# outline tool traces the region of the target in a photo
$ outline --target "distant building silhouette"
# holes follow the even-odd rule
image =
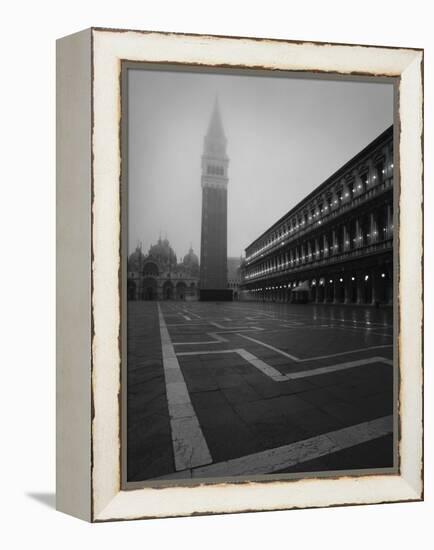
[[[129,300],[165,300],[169,299],[186,300],[196,300],[198,296],[199,270],[199,261],[191,246],[181,262],[177,262],[177,258],[168,240],[160,237],[157,243],[151,246],[147,254],[143,254],[140,244],[128,259],[127,295]]]

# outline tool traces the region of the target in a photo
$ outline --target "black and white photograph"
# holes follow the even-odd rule
[[[394,277],[397,255],[394,251],[394,158],[396,89],[392,79],[341,77],[179,68],[126,63],[122,95],[123,153],[123,182],[126,204],[123,293],[126,336],[123,370],[124,411],[124,486],[145,482],[269,479],[397,471],[397,376],[394,343]]]
[[[434,138],[434,112],[426,98],[434,97],[434,38],[428,2],[395,3],[367,0],[357,6],[336,0],[199,3],[195,0],[60,2],[22,0],[2,5],[4,57],[2,96],[2,309],[3,313],[2,442],[2,548],[118,550],[143,544],[153,550],[261,550],[284,546],[344,550],[429,548],[432,532],[434,477],[430,473],[434,451],[434,371],[429,364],[434,355],[434,259],[433,250],[434,166],[428,153]]]

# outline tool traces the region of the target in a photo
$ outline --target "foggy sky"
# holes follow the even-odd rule
[[[201,157],[204,138],[216,95],[218,95],[225,133],[228,141],[229,171],[228,198],[228,256],[240,256],[248,244],[390,125],[393,121],[393,88],[391,84],[367,83],[288,78],[242,76],[139,70],[129,70],[129,132],[128,136],[129,252],[141,241],[144,254],[158,238],[167,236],[179,259],[186,254],[191,243],[196,253],[200,253],[201,203]]]

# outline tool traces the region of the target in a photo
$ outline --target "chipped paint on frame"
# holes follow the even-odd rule
[[[422,290],[422,159],[421,155],[423,92],[422,72],[423,54],[422,50],[236,37],[225,37],[102,29],[92,29],[92,395],[92,521],[100,521],[246,512],[418,500],[423,499],[421,325],[423,321]],[[122,314],[121,289],[121,219],[122,201],[119,184],[123,169],[121,159],[121,62],[125,60],[201,68],[244,69],[259,71],[313,73],[319,76],[373,77],[400,78],[399,143],[399,174],[402,178],[399,214],[402,225],[394,246],[400,246],[399,307],[395,307],[395,316],[399,314],[399,324],[395,322],[395,339],[399,347],[400,369],[399,403],[401,424],[399,428],[400,475],[333,476],[260,482],[256,481],[217,482],[173,486],[147,487],[134,490],[121,490],[121,318]],[[406,289],[414,288],[414,265],[418,265],[420,276],[417,281],[418,292],[409,293]],[[416,235],[417,247],[408,241]]]

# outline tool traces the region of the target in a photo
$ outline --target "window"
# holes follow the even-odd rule
[[[383,161],[379,161],[375,166],[377,178],[377,182],[380,183],[381,183],[384,181],[385,177],[385,170],[384,163]]]

